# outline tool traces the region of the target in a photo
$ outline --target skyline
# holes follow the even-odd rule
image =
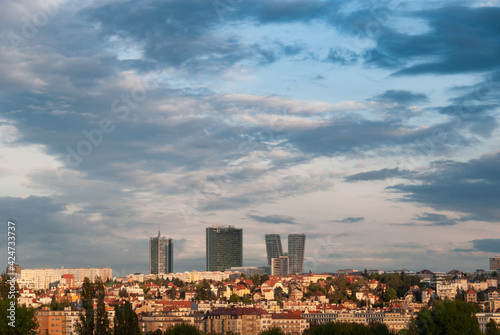
[[[116,273],[148,272],[148,241],[159,224],[174,244],[176,271],[205,268],[205,226],[233,225],[245,230],[244,266],[266,264],[265,234],[306,233],[304,272],[329,272],[344,268],[417,269],[442,270],[458,268],[468,271],[488,267],[487,260],[499,254],[500,190],[500,131],[498,126],[500,95],[500,1],[376,1],[223,1],[219,7],[210,1],[119,1],[24,0],[4,4],[0,24],[0,221],[16,220],[16,261],[24,268],[62,266],[111,266]],[[0,240],[0,248],[6,250],[6,232]],[[5,256],[0,267],[7,268]]]

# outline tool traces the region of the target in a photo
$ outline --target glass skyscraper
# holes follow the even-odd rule
[[[288,234],[288,246],[289,268],[289,274],[301,274],[303,271],[304,252],[305,246],[305,234]]]
[[[173,273],[173,243],[172,239],[160,236],[160,231],[158,231],[158,237],[150,237],[150,274]]]
[[[242,229],[238,229],[233,226],[220,226],[216,225],[216,226],[206,228],[206,271],[224,271],[233,267],[239,267],[243,266],[243,242]]]
[[[280,236],[279,234],[266,234],[265,236],[266,248],[267,255],[268,265],[272,265],[272,259],[274,258],[278,258],[283,255],[283,253]]]

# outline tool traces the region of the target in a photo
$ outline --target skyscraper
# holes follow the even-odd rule
[[[150,274],[173,273],[173,242],[171,238],[161,237],[160,231],[158,231],[158,237],[150,237]]]
[[[289,267],[289,274],[299,274],[303,272],[303,266],[305,243],[305,234],[288,234],[288,245]]]
[[[282,247],[281,242],[280,235],[278,234],[266,234],[265,237],[267,255],[268,265],[272,265],[272,258],[278,258],[283,255]]]
[[[241,267],[243,264],[243,242],[242,229],[238,229],[233,226],[220,226],[216,225],[216,226],[206,228],[206,271],[223,271],[232,267]]]

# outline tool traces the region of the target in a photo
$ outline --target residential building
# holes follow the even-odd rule
[[[271,259],[271,275],[274,276],[284,276],[289,274],[289,257],[287,256],[279,256],[281,257]]]
[[[29,288],[34,290],[47,289],[51,287],[56,287],[63,280],[61,276],[68,274],[74,274],[74,285],[78,285],[82,283],[84,278],[87,277],[93,282],[99,276],[104,282],[108,279],[112,279],[112,268],[61,268],[59,269],[21,269],[21,277],[18,281],[19,286]]]
[[[150,274],[158,274],[173,273],[173,243],[172,239],[161,236],[160,231],[158,231],[158,237],[150,237]]]
[[[495,256],[497,257],[490,258],[489,262],[491,271],[495,271],[500,270],[500,256]]]
[[[492,319],[498,324],[500,324],[500,313],[478,313],[477,312],[476,317],[478,320],[479,326],[482,333],[486,333],[486,326],[491,319]]]
[[[283,252],[282,247],[280,236],[279,234],[266,234],[265,236],[266,248],[267,255],[268,265],[272,266],[272,259],[274,258],[278,258],[281,256],[283,256]]]
[[[457,283],[456,283],[437,282],[436,287],[436,296],[443,300],[449,299],[447,300],[455,300],[457,293],[458,286]]]
[[[275,313],[271,315],[272,317],[272,327],[276,327],[281,329],[285,334],[302,334],[305,330],[309,328],[309,324],[307,321],[307,319],[300,315],[293,313]]]
[[[77,311],[73,311],[68,307],[63,311],[50,311],[47,307],[43,307],[42,310],[36,311],[35,316],[38,324],[38,328],[36,330],[36,334],[74,334],[76,331],[76,324],[79,320],[79,316],[81,312]],[[108,314],[108,318],[110,318],[110,322],[113,322],[113,317]]]
[[[257,308],[219,308],[208,313],[205,322],[205,333],[211,333],[224,334],[230,332],[245,335],[256,335],[260,333],[262,328],[262,324],[261,319],[262,315],[267,315],[267,311]]]
[[[206,271],[224,271],[233,267],[243,267],[243,236],[242,229],[238,229],[233,226],[216,226],[206,228]]]
[[[140,329],[142,332],[144,334],[158,330],[164,331],[172,327],[177,325],[184,324],[194,325],[195,321],[194,316],[186,315],[168,315],[162,312],[154,312],[150,313],[146,313],[139,316],[138,320]]]
[[[288,234],[288,245],[289,267],[289,274],[301,274],[303,271],[303,267],[305,244],[305,238],[306,240],[305,234]]]
[[[472,289],[470,289],[466,294],[466,301],[470,303],[474,303],[477,302],[477,293]]]

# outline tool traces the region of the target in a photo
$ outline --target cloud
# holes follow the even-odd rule
[[[376,48],[367,53],[365,61],[381,67],[400,68],[394,73],[398,75],[439,74],[449,74],[490,71],[496,69],[500,63],[499,59],[495,55],[500,52],[500,41],[497,36],[500,28],[497,18],[500,13],[500,8],[494,7],[465,7],[448,6],[440,8],[424,10],[412,13],[413,18],[423,19],[430,29],[422,33],[412,34],[397,31],[388,27],[378,36]],[[397,59],[398,62],[387,62],[388,59]]]
[[[408,170],[402,170],[397,168],[390,169],[387,168],[379,170],[373,171],[363,172],[348,176],[345,179],[346,182],[370,181],[384,180],[394,178],[406,178],[411,177],[414,173]]]
[[[330,222],[348,223],[355,223],[364,221],[366,219],[363,217],[347,217],[340,220],[334,220]]]
[[[262,216],[251,214],[247,214],[248,217],[258,222],[274,224],[278,224],[282,223],[289,224],[296,224],[295,220],[296,219],[292,217],[287,215],[276,215]]]
[[[417,221],[430,222],[426,225],[433,226],[450,226],[455,225],[457,224],[457,220],[453,219],[451,219],[447,216],[442,214],[431,213],[425,212],[421,215],[417,215],[412,219]]]
[[[500,239],[477,239],[470,242],[472,243],[474,249],[479,251],[492,253],[496,253],[496,254],[500,253]]]
[[[350,65],[354,64],[358,61],[359,55],[347,49],[334,48],[330,48],[328,55],[325,61],[334,63],[338,63],[342,65]]]
[[[410,91],[402,90],[388,90],[374,97],[373,100],[378,101],[389,103],[408,104],[414,104],[425,103],[429,101],[429,99],[427,95],[420,93],[414,93]]]
[[[434,163],[431,171],[418,177],[420,184],[399,184],[385,188],[392,192],[404,194],[399,201],[412,202],[426,205],[438,210],[448,210],[466,214],[461,220],[471,220],[490,221],[494,222],[500,220],[500,211],[497,206],[500,201],[500,172],[498,168],[500,164],[500,152],[491,152],[478,158],[463,162],[447,161]]]

